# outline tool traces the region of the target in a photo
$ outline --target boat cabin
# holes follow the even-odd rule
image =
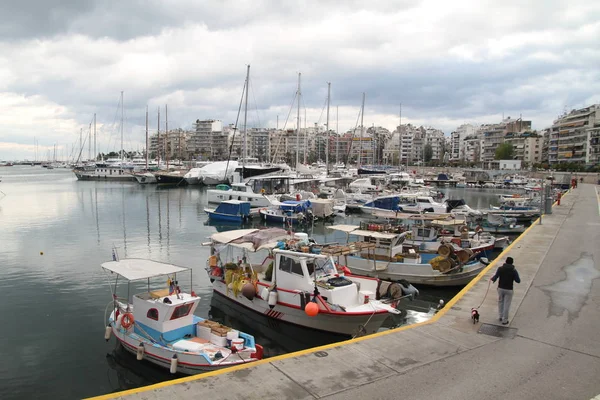
[[[136,333],[142,336],[150,336],[157,341],[171,341],[180,339],[187,334],[195,335],[194,313],[201,299],[193,293],[189,294],[180,291],[176,283],[178,273],[189,271],[191,277],[191,270],[172,265],[144,259],[126,259],[103,263],[102,268],[123,278],[128,281],[128,294],[132,281],[147,281],[148,291],[133,295],[132,306],[132,311],[135,321],[134,329]],[[150,278],[157,278],[164,279],[168,275],[174,283],[169,287],[159,290],[150,291]],[[122,306],[126,309],[130,307],[129,302]]]
[[[363,282],[360,289],[352,280],[339,276],[334,261],[331,256],[284,250],[274,250],[274,255],[276,259],[274,271],[272,279],[279,290],[279,301],[291,304],[297,303],[298,292],[302,291],[308,294],[314,294],[315,284],[320,294],[330,307],[340,306],[344,307],[356,305],[358,296],[374,296],[377,288],[377,281]],[[371,282],[373,287],[367,286]]]

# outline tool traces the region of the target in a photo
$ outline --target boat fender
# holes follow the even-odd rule
[[[109,325],[108,325],[105,330],[104,340],[105,339],[107,341],[110,339],[112,331],[112,327]]]
[[[129,312],[126,313],[122,315],[121,326],[127,330],[128,329],[134,324],[135,320],[133,314]]]
[[[170,368],[170,373],[175,374],[177,371],[178,359],[177,354],[174,354],[172,358],[171,357]]]
[[[143,359],[144,355],[144,347],[143,343],[140,343],[137,348],[136,357],[137,360],[140,361]]]
[[[274,289],[269,292],[268,300],[268,304],[271,309],[273,309],[277,303],[278,299],[277,289]]]

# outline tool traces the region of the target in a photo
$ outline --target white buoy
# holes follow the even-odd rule
[[[274,308],[277,303],[278,296],[276,291],[272,290],[274,291],[270,291],[268,299],[268,304],[271,309]]]
[[[104,337],[107,342],[109,340],[111,336],[112,330],[111,325],[107,326],[105,330],[105,334]]]
[[[144,346],[141,342],[137,348],[137,353],[136,357],[138,361],[142,360],[144,355]]]
[[[170,369],[170,373],[174,374],[178,371],[177,370],[178,359],[176,354],[174,354],[171,360]]]

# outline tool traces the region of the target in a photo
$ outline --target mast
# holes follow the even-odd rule
[[[145,140],[146,138],[145,153],[145,166],[146,172],[148,169],[148,149],[149,151],[148,142],[148,105],[146,108],[146,121],[145,119],[146,125],[146,135]]]
[[[245,166],[247,155],[247,116],[248,100],[249,84],[249,80],[250,64],[247,67],[247,73],[245,89],[245,95],[244,118],[243,142],[243,146],[242,172],[241,180],[243,181],[245,173]]]
[[[169,145],[169,141],[168,120],[168,109],[166,104],[165,106],[165,151],[166,163],[167,171],[169,168],[169,151],[168,149]]]
[[[336,165],[339,164],[339,136],[340,138],[339,129],[339,106],[336,106]]]
[[[124,113],[124,104],[123,91],[121,91],[121,112],[122,110],[121,117],[121,164],[121,168],[123,165],[124,158],[123,155],[123,133]]]
[[[88,139],[87,137],[88,143],[88,160],[92,159],[91,158],[91,124],[90,124],[88,132]]]
[[[94,156],[93,160],[96,161],[97,157],[96,148],[96,113],[94,113]]]
[[[363,125],[364,119],[364,111],[365,97],[365,93],[363,92],[362,106],[361,109],[361,125],[360,138],[359,145],[358,164],[358,168],[362,167],[361,166],[362,151],[363,143],[362,144],[364,127]]]
[[[78,162],[81,162],[82,152],[83,152],[82,135],[82,128],[80,128],[80,140],[79,138],[80,144],[80,149],[79,153]]]
[[[298,81],[297,98],[298,102],[297,109],[297,128],[296,135],[297,133],[296,154],[296,173],[298,168],[299,162],[300,140],[300,109],[301,87],[301,73],[299,73],[298,76]]]
[[[158,107],[157,129],[157,166],[160,170],[160,149],[161,145],[160,140],[160,107]]]
[[[331,84],[329,81],[328,84],[327,106],[326,128],[326,176],[328,176],[329,170],[329,124],[330,92],[330,88]]]
[[[398,157],[399,159],[398,161],[399,173],[401,169],[401,149],[402,145],[401,134],[401,120],[402,112],[401,114],[402,109],[402,105],[400,102],[399,117],[399,124],[398,131],[399,137],[398,146],[399,144],[398,153]]]

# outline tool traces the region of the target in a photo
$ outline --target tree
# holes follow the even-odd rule
[[[433,149],[431,145],[430,144],[426,144],[424,148],[424,159],[425,163],[427,163],[432,160],[433,154]]]
[[[513,159],[514,153],[514,149],[511,143],[502,143],[496,148],[495,155],[495,159],[498,160],[509,160]]]

